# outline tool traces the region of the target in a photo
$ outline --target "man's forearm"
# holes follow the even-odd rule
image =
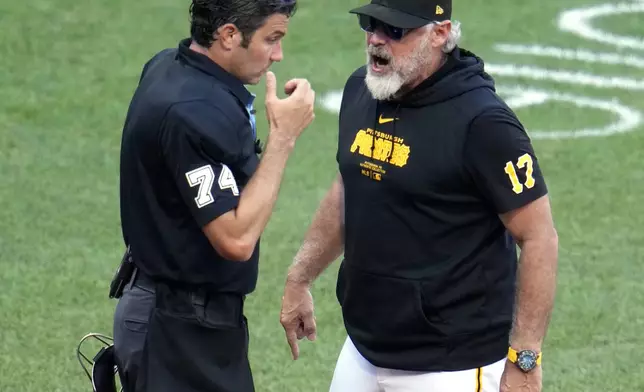
[[[237,228],[239,235],[247,238],[249,242],[256,242],[268,223],[277,199],[287,161],[293,146],[278,140],[269,140],[264,154],[256,171],[242,193],[236,211]]]
[[[335,260],[341,255],[344,248],[344,187],[339,174],[317,210],[311,225],[288,273],[287,280],[291,282],[310,284]]]
[[[513,330],[511,338],[511,346],[517,349],[527,349],[540,350],[547,331],[554,303],[556,287],[556,272],[558,260],[558,242],[556,233],[539,239],[527,240],[521,245],[521,253],[520,257]]]

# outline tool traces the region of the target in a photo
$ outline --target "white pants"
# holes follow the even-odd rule
[[[497,362],[483,367],[469,370],[446,372],[421,372],[398,370],[376,367],[366,360],[357,350],[351,340],[347,338],[338,359],[329,392],[500,392],[500,380],[505,367],[506,358]]]

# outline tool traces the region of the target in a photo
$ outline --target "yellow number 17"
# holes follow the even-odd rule
[[[531,156],[527,153],[518,158],[517,167],[520,169],[526,167],[526,180],[524,184],[521,184],[517,175],[514,165],[512,161],[508,161],[505,166],[505,173],[508,175],[513,186],[512,190],[517,194],[522,193],[524,189],[524,185],[529,189],[535,185],[535,180],[533,176],[533,161]]]

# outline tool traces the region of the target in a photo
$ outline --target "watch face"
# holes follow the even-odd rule
[[[532,370],[536,365],[537,358],[537,354],[533,351],[529,350],[525,350],[518,353],[517,364],[522,371],[526,372]]]

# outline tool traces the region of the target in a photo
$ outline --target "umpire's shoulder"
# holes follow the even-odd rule
[[[237,130],[241,124],[237,124],[235,117],[231,115],[230,111],[219,105],[213,104],[213,102],[205,99],[198,99],[196,100],[190,100],[174,103],[168,111],[165,120],[165,124],[170,126],[173,132],[178,132],[195,139],[207,139],[212,141],[225,142],[226,145],[233,143],[238,139],[237,134]]]
[[[155,65],[162,62],[164,59],[168,59],[173,58],[175,53],[176,53],[176,49],[171,48],[167,48],[157,53],[145,63],[141,75],[141,80],[149,70],[151,68]]]
[[[239,150],[239,142],[238,131],[240,124],[236,123],[236,119],[223,107],[216,105],[211,101],[203,99],[192,100],[177,102],[171,105],[166,114],[161,133],[161,141],[166,146],[175,145],[177,140],[187,140],[194,146],[200,146],[197,148],[206,148],[210,151],[215,151],[217,156],[223,156],[232,155]]]
[[[155,54],[149,61],[150,64],[165,58],[174,58],[177,52],[177,48],[166,48]]]

